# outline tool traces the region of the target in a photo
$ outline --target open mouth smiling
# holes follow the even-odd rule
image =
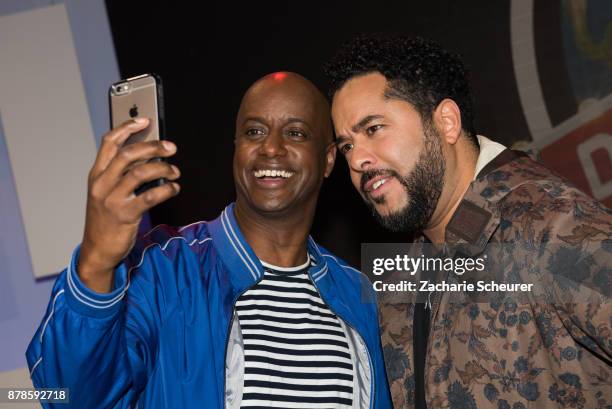
[[[252,172],[256,185],[264,189],[274,189],[281,188],[289,184],[296,172],[287,168],[280,168],[262,167],[253,169]]]
[[[258,169],[253,171],[254,177],[258,179],[268,179],[266,178],[275,179],[289,179],[296,173],[288,170],[270,169]]]

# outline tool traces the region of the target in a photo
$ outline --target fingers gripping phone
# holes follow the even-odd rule
[[[111,85],[109,91],[109,99],[111,122],[111,128],[115,128],[128,120],[138,117],[145,117],[149,119],[149,125],[143,130],[130,136],[123,145],[148,141],[163,140],[165,136],[162,82],[160,77],[154,74],[144,74],[117,82]],[[166,183],[164,178],[142,184],[135,192],[137,195],[151,188]],[[163,160],[157,158],[151,160]]]

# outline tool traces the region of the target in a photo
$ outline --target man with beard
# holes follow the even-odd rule
[[[602,408],[612,404],[612,357],[609,242],[612,237],[612,212],[529,158],[475,133],[473,122],[472,96],[462,60],[433,43],[421,39],[362,36],[346,44],[326,68],[331,84],[332,112],[338,148],[347,160],[352,182],[381,224],[391,230],[420,235],[419,240],[458,246],[474,257],[497,247],[502,271],[524,279],[536,272],[554,296],[579,288],[588,292],[590,303],[574,298],[566,304],[555,298],[540,303],[529,294],[519,304],[512,298],[501,302],[451,302],[451,293],[433,293],[429,303],[381,303],[383,342],[393,400],[397,408],[497,408],[502,409],[575,407]]]
[[[331,173],[335,157],[328,103],[312,83],[295,73],[277,72],[260,79],[247,90],[237,115],[233,169],[237,198],[215,221],[196,223],[177,229],[162,225],[136,240],[136,234],[143,212],[178,193],[179,168],[150,158],[173,156],[177,146],[169,142],[148,142],[123,145],[128,136],[147,127],[147,119],[133,120],[106,134],[89,177],[87,215],[83,241],[55,285],[47,313],[26,353],[34,385],[39,388],[68,387],[71,407],[80,408],[254,408],[258,407],[325,408],[387,408],[391,406],[381,349],[376,306],[369,298],[372,293],[359,273],[316,244],[309,234],[322,181]],[[170,182],[137,195],[132,192],[143,183],[163,177]]]

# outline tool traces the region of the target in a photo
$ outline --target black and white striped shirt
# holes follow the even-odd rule
[[[303,265],[292,268],[281,268],[264,263],[265,273],[262,281],[244,293],[237,301],[236,308],[244,342],[245,367],[242,408],[352,408],[353,384],[353,367],[347,339],[339,320],[323,302],[307,273],[311,260]]]

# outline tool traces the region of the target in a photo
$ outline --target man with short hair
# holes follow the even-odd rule
[[[169,142],[148,142],[123,145],[128,136],[147,127],[147,119],[132,120],[106,134],[90,174],[86,224],[82,244],[76,249],[70,263],[55,284],[48,310],[26,353],[35,387],[69,387],[71,408],[255,408],[259,407],[324,408],[387,408],[391,406],[381,348],[376,307],[361,274],[315,243],[309,234],[322,181],[331,173],[335,158],[328,102],[311,82],[294,73],[278,72],[258,80],[244,95],[237,118],[233,167],[237,198],[215,221],[194,223],[176,230],[163,225],[136,239],[137,228],[144,212],[178,193],[178,167],[148,159],[173,156],[177,146]],[[138,195],[133,193],[139,185],[163,177],[169,182]]]
[[[396,408],[591,408],[608,408],[612,403],[612,340],[610,290],[610,241],[612,237],[612,214],[609,210],[539,164],[474,132],[472,97],[465,69],[460,59],[430,41],[401,37],[362,36],[346,44],[325,68],[331,81],[332,113],[339,151],[346,157],[353,184],[381,224],[389,229],[418,235],[420,240],[462,246],[474,257],[498,245],[504,252],[503,269],[519,277],[528,277],[535,272],[552,281],[552,290],[588,288],[591,303],[573,298],[574,302],[507,302],[503,303],[451,302],[451,293],[434,292],[429,303],[387,303],[381,305],[383,343],[393,400]]]

